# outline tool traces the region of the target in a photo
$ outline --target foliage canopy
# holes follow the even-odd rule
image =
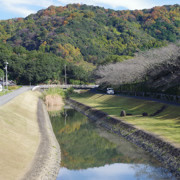
[[[19,18],[0,21],[0,68],[2,68],[4,60],[8,60],[9,66],[10,77],[20,83],[26,84],[33,83],[33,84],[50,81],[59,81],[63,84],[64,74],[64,65],[67,64],[68,82],[74,80],[83,83],[89,81],[89,73],[98,65],[119,62],[128,59],[137,52],[146,50],[152,48],[164,46],[169,42],[175,42],[179,37],[179,11],[180,7],[179,5],[156,7],[150,9],[129,11],[131,10],[117,11],[94,6],[81,5],[77,4],[71,4],[64,7],[58,7],[52,6],[35,14],[32,14],[25,18]]]

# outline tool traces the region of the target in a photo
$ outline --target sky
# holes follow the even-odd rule
[[[0,0],[0,20],[4,20],[8,19],[21,17],[25,17],[42,9],[44,9],[52,5],[59,6],[64,6],[68,4],[78,3],[81,4],[93,5],[118,10],[123,10],[127,9],[131,10],[138,9],[144,9],[151,8],[155,6],[179,4],[179,0]]]

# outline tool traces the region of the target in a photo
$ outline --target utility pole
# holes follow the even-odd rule
[[[66,67],[66,63],[65,65],[65,85],[67,85],[67,76]]]
[[[8,83],[7,70],[8,62],[6,60],[5,64],[6,76],[6,87],[8,90]]]
[[[64,109],[65,121],[65,125],[66,127],[67,115],[67,111],[68,110]]]
[[[3,91],[4,89],[4,72],[3,74]]]

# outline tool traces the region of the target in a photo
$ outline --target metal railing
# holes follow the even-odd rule
[[[38,88],[43,89],[53,88],[58,87],[64,89],[66,89],[72,87],[75,89],[91,89],[99,87],[99,85],[74,85],[68,84],[70,85],[39,85],[33,88],[37,88],[36,89]]]

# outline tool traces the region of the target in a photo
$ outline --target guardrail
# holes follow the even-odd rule
[[[70,84],[66,85],[41,85],[35,86],[41,89],[45,89],[58,87],[64,89],[66,89],[72,87],[75,89],[90,89],[97,88],[100,86],[98,85],[73,85]]]

